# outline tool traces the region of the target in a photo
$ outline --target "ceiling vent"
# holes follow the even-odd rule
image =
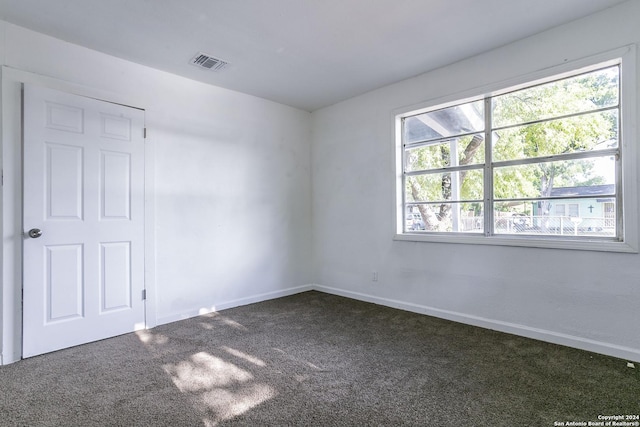
[[[225,61],[205,53],[200,52],[191,59],[190,63],[198,67],[215,71],[220,71],[230,64]]]

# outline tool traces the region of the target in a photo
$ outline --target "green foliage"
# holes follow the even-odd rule
[[[571,78],[548,83],[494,97],[492,105],[493,127],[502,127],[568,115],[580,112],[592,111],[596,109],[616,106],[618,102],[618,70],[616,66]]]
[[[493,99],[493,118],[496,126],[522,125],[495,131],[494,160],[498,161],[557,155],[594,150],[610,141],[617,141],[617,110],[592,112],[597,109],[618,105],[617,76],[617,67],[514,92]],[[583,161],[579,162],[556,162],[542,163],[533,168],[521,168],[519,176],[503,176],[503,181],[516,181],[510,185],[519,185],[519,197],[547,197],[553,187],[580,186],[604,181],[603,177],[593,176],[593,162]],[[508,197],[508,191],[499,185],[493,189],[497,198]],[[573,116],[552,120],[536,122],[564,115]]]

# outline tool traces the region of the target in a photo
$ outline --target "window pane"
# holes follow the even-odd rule
[[[498,130],[493,133],[493,160],[498,161],[503,161],[561,154],[566,153],[614,148],[618,146],[618,110],[593,113],[557,120],[548,121],[534,124]]]
[[[531,198],[602,195],[608,195],[615,194],[615,161],[612,156],[588,159],[572,160],[538,163],[494,168],[494,199],[504,199]]]
[[[494,228],[496,233],[500,234],[516,232],[522,232],[531,228],[532,224],[533,207],[534,203],[530,202],[498,202],[494,204]]]
[[[480,100],[430,112],[410,117],[404,119],[404,127],[403,131],[405,144],[455,136],[468,133],[478,132],[484,130],[484,101]]]
[[[571,203],[569,204],[568,205],[568,216],[571,217],[579,217],[579,204],[577,203]]]
[[[476,134],[450,139],[424,146],[405,150],[405,171],[409,172],[414,171],[442,168],[450,166],[477,164],[484,163],[484,134]],[[457,162],[452,163],[452,147],[457,151],[457,156],[454,156],[454,161],[457,157]]]
[[[475,169],[466,171],[428,174],[406,177],[406,193],[405,200],[408,202],[431,201],[482,200],[483,196],[483,173],[482,169]]]
[[[425,207],[410,206],[406,208],[405,223],[405,231],[415,231],[426,230],[426,225],[422,215],[422,211],[426,213]],[[428,214],[424,216],[428,218]]]
[[[481,201],[471,203],[449,203],[408,206],[406,210],[405,227],[405,231],[448,232],[467,232],[482,233],[484,230],[484,220]]]
[[[510,202],[498,202],[494,204],[494,229],[496,234],[544,235],[567,236],[616,237],[615,221],[608,212],[612,202],[608,202],[603,199],[593,198],[595,199],[579,199],[567,204],[568,200],[543,200],[523,202],[515,206]],[[579,211],[579,215],[567,215],[558,213],[564,211],[565,206],[569,206],[569,211]]]
[[[430,140],[434,140],[443,136],[438,133],[414,116],[415,117],[408,117],[403,120],[403,142],[406,144]]]
[[[617,65],[609,68],[513,92],[492,98],[493,127],[501,127],[598,109],[618,106],[618,96],[619,70]]]

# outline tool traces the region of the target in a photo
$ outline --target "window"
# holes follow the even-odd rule
[[[605,227],[614,227],[615,225],[615,203],[611,202],[604,202],[603,207],[604,209]]]
[[[579,210],[579,204],[569,204],[568,207],[568,216],[571,217],[580,217]]]
[[[500,239],[508,244],[557,247],[539,242],[545,241],[604,242],[624,242],[623,215],[614,215],[623,207],[621,130],[622,122],[620,71],[621,61],[617,60],[552,77],[512,90],[506,90],[482,97],[408,112],[396,116],[399,156],[398,190],[401,218],[415,217],[414,221],[399,221],[397,235],[407,240],[422,240],[481,243]]]

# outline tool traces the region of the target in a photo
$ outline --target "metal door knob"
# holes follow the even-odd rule
[[[28,233],[29,237],[34,238],[38,238],[42,235],[42,231],[40,229],[34,228],[28,231]]]

